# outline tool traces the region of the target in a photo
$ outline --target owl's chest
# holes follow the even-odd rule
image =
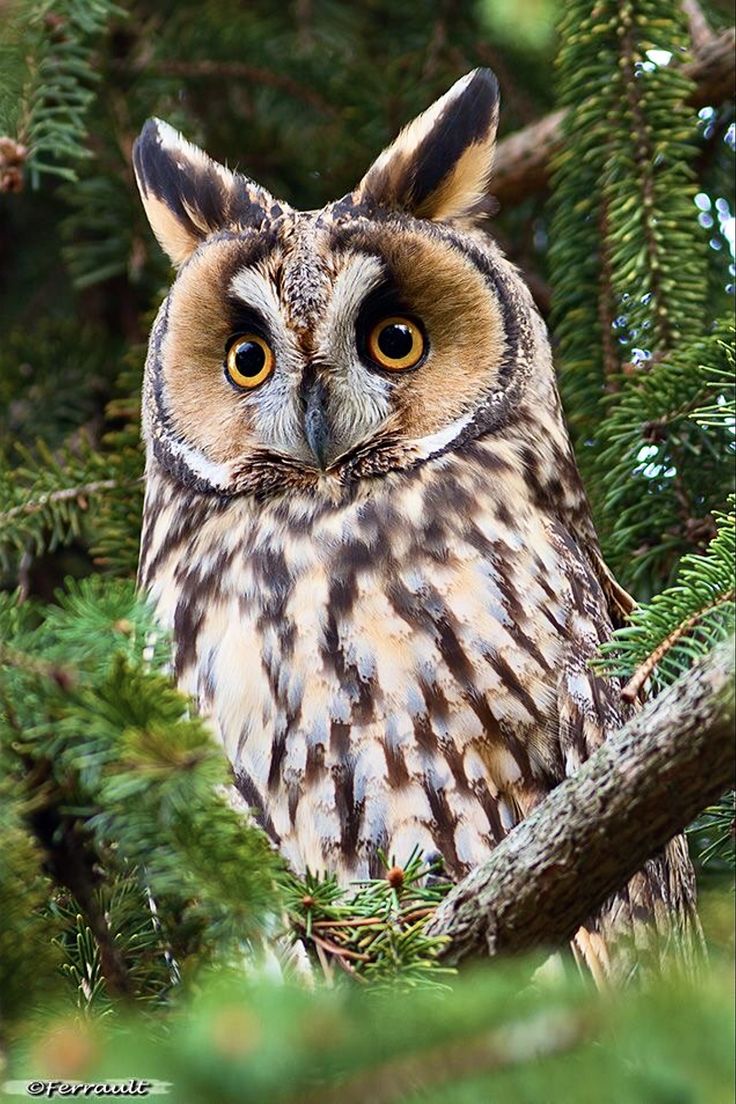
[[[150,587],[161,618],[174,632],[178,681],[213,719],[249,803],[261,807],[275,835],[282,840],[294,829],[305,790],[311,787],[311,822],[360,810],[367,834],[396,819],[396,794],[416,791],[410,805],[432,821],[428,792],[450,799],[488,781],[500,792],[543,768],[548,751],[543,733],[554,730],[555,680],[565,619],[565,582],[555,549],[538,517],[530,513],[514,519],[480,500],[461,514],[450,511],[451,493],[442,499],[419,486],[414,493],[371,496],[338,509],[313,510],[307,503],[248,511],[241,501],[236,510],[210,519],[158,568]],[[338,782],[349,774],[348,793]],[[331,835],[324,825],[319,838]]]

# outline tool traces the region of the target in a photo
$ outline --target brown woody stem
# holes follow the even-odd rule
[[[14,517],[36,513],[51,503],[59,503],[81,499],[85,499],[87,495],[94,495],[103,491],[116,489],[122,485],[118,480],[109,479],[91,482],[68,488],[64,488],[44,494],[39,498],[11,508],[0,515],[0,521],[6,522]]]
[[[639,667],[621,692],[622,699],[629,702],[634,702],[644,684],[656,667],[680,638],[692,628],[704,616],[712,610],[728,602],[732,602],[736,595],[736,591],[732,589],[679,624],[672,633],[667,636]]]

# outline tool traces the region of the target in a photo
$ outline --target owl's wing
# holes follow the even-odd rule
[[[564,567],[569,588],[570,612],[562,661],[558,675],[557,694],[559,740],[567,777],[603,742],[607,733],[621,727],[631,714],[631,708],[621,700],[618,680],[603,677],[591,668],[591,660],[596,656],[600,644],[608,640],[612,632],[611,601],[603,583],[614,580],[609,571],[601,580],[597,560],[605,567],[596,548],[593,561],[566,528],[558,523],[553,526],[552,537]]]
[[[662,964],[673,950],[693,967],[702,946],[702,935],[696,913],[694,875],[683,836],[679,836],[654,857],[579,930],[573,942],[574,950],[599,983],[611,975],[622,981],[652,963]],[[612,628],[611,603],[620,610],[624,603],[617,596],[615,581],[598,554],[595,566],[566,529],[559,524],[554,532],[569,580],[572,605],[564,656],[558,675],[557,694],[560,748],[566,776],[571,776],[608,735],[621,727],[637,708],[621,701],[619,682],[596,673],[589,664],[601,643],[609,638]]]

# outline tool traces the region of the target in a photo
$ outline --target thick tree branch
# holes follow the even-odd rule
[[[516,203],[547,186],[551,160],[562,144],[562,127],[565,111],[561,110],[550,114],[511,135],[499,143],[494,163],[492,193],[503,204]],[[733,94],[736,65],[734,50],[736,32],[731,28],[699,44],[693,60],[684,67],[684,72],[697,85],[689,102],[697,109],[710,104],[718,104]]]
[[[562,783],[495,849],[490,858],[450,892],[426,930],[429,935],[448,935],[451,941],[443,954],[453,964],[471,954],[515,953],[564,944],[609,895],[622,887],[635,872],[731,784],[735,763],[734,733],[733,646],[721,645],[653,701],[599,749],[572,778]]]

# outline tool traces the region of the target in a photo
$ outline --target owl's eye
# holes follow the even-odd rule
[[[253,333],[245,333],[234,339],[228,348],[225,369],[227,378],[239,388],[252,389],[261,384],[273,371],[275,360],[273,352],[265,340]]]
[[[370,330],[367,342],[368,353],[374,362],[382,368],[393,371],[399,371],[415,367],[425,354],[425,340],[423,332],[416,323],[407,317],[396,316],[383,319]]]

